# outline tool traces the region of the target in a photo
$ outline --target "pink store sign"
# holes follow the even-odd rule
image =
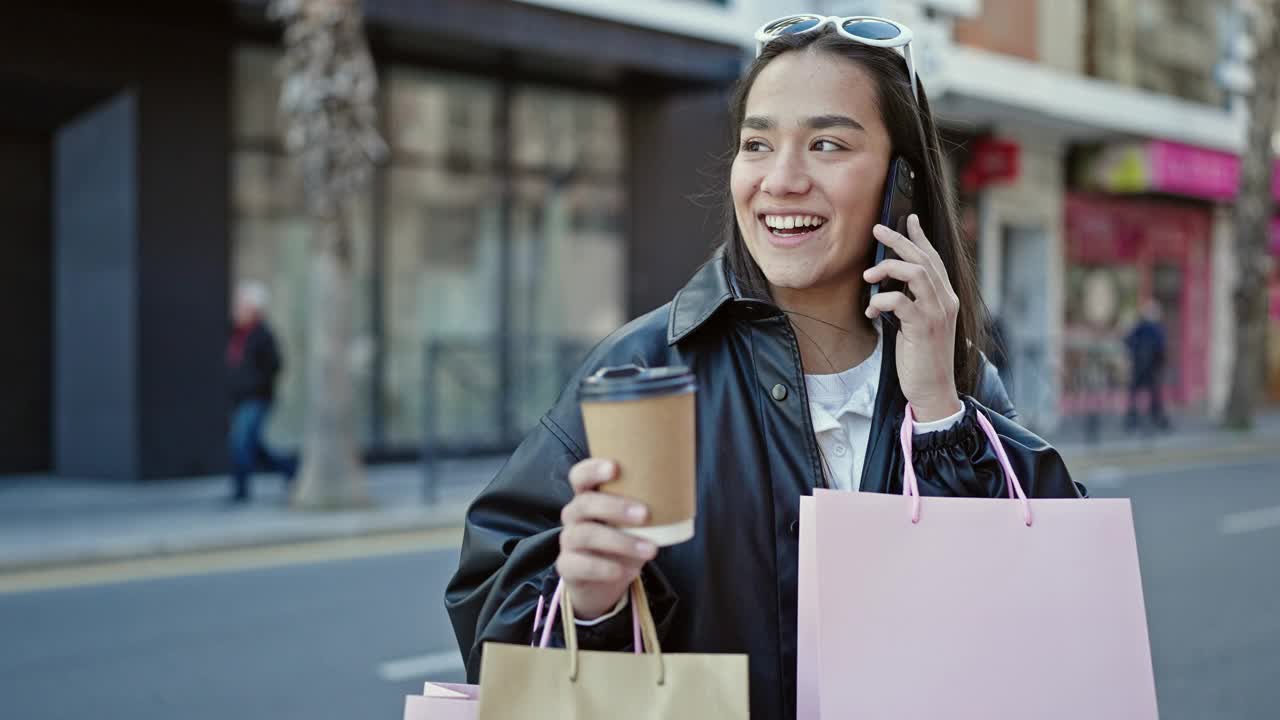
[[[1222,201],[1234,199],[1239,189],[1240,159],[1232,154],[1168,141],[1156,140],[1148,143],[1146,147],[1146,160],[1149,188],[1158,191]],[[1273,167],[1273,196],[1280,197],[1280,162]]]

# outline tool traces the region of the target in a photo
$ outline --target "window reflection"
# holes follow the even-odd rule
[[[437,402],[441,407],[429,408],[459,433],[485,433],[485,415],[475,410],[492,408],[498,388],[498,372],[476,373],[476,363],[493,367],[492,342],[498,332],[500,287],[501,217],[497,183],[488,175],[455,175],[443,169],[391,168],[387,202],[387,239],[384,298],[386,353],[383,387],[387,440],[393,444],[417,444],[423,438],[426,403]],[[449,352],[480,347],[485,360],[473,358],[452,364]],[[467,386],[461,397],[437,398],[443,387]],[[427,373],[438,379],[436,386],[427,387]],[[436,361],[427,354],[445,355]]]
[[[365,443],[397,448],[419,448],[428,432],[462,442],[500,444],[527,430],[556,398],[567,375],[588,348],[624,322],[625,202],[623,129],[619,102],[607,96],[539,86],[519,86],[505,94],[496,79],[397,66],[384,73],[384,130],[392,151],[373,188],[360,199],[351,222],[355,241],[356,386]],[[260,279],[273,289],[272,318],[287,358],[271,433],[280,442],[296,442],[301,436],[305,402],[305,335],[310,304],[306,292],[309,235],[296,165],[280,151],[275,113],[279,87],[275,51],[244,47],[236,52],[235,145],[232,161],[234,280]],[[499,157],[503,137],[510,137],[510,158]],[[373,391],[377,391],[379,423],[373,423]],[[379,337],[372,334],[374,316],[380,317]],[[381,363],[369,362],[377,349]]]
[[[496,83],[466,76],[412,69],[394,68],[388,75],[385,91],[389,98],[388,135],[393,154],[393,165],[424,164],[449,167],[457,171],[490,169],[496,160],[495,133],[499,97]]]
[[[619,175],[623,166],[623,144],[619,104],[611,98],[551,88],[529,87],[516,91],[512,102],[514,161],[518,167],[546,172],[589,171],[603,175]]]

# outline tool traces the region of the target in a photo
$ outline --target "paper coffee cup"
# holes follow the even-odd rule
[[[603,369],[583,380],[578,391],[590,455],[618,463],[617,479],[601,486],[600,490],[638,500],[650,509],[648,525],[623,528],[626,532],[664,546],[680,543],[693,537],[696,508],[696,470],[695,405],[696,385],[693,375],[684,367],[645,368],[630,365]]]

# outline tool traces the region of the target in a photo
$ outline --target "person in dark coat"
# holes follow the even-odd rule
[[[1164,410],[1161,393],[1167,350],[1166,332],[1162,322],[1160,305],[1152,299],[1144,305],[1142,317],[1127,336],[1125,341],[1129,352],[1131,367],[1130,391],[1126,427],[1131,430],[1136,429],[1139,417],[1138,406],[1138,395],[1145,391],[1149,399],[1149,416],[1154,426],[1161,429],[1169,429],[1169,420]]]
[[[276,379],[282,368],[282,361],[276,340],[265,320],[265,311],[269,296],[265,286],[249,281],[238,288],[234,313],[234,328],[226,351],[233,410],[229,440],[232,468],[233,492],[231,498],[232,504],[246,503],[250,498],[250,476],[257,469],[282,474],[287,484],[291,483],[297,468],[296,459],[271,451],[264,441],[265,426],[273,403]]]
[[[445,601],[471,682],[477,682],[485,642],[530,643],[538,600],[562,578],[573,597],[581,648],[628,650],[633,636],[624,590],[638,576],[647,590],[664,651],[747,654],[752,719],[794,719],[796,710],[798,541],[799,499],[817,488],[900,494],[905,463],[913,463],[924,495],[1001,497],[1006,488],[997,457],[975,419],[980,412],[991,420],[1029,497],[1081,497],[1057,450],[1019,425],[996,371],[982,354],[986,324],[973,261],[959,232],[952,189],[946,184],[942,146],[922,87],[917,96],[904,59],[895,51],[852,42],[828,29],[783,37],[766,45],[735,93],[730,118],[738,133],[730,175],[731,215],[721,247],[671,302],[625,325],[593,349],[564,392],[468,510],[459,567],[447,587]],[[609,458],[589,458],[577,396],[578,383],[600,367],[687,365],[696,377],[697,507],[694,538],[660,550],[617,529],[642,522],[648,508],[596,489],[618,471]],[[905,236],[876,224],[887,168],[896,154],[914,166],[914,211]],[[911,457],[904,457],[897,436],[908,408],[919,425]],[[869,284],[892,277],[910,290],[869,294]],[[876,240],[901,257],[873,266]],[[939,597],[939,612],[964,615]],[[857,547],[849,553],[885,553],[887,548]]]

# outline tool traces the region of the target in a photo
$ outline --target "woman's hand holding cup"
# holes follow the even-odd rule
[[[617,464],[608,460],[589,458],[574,465],[568,476],[576,496],[563,509],[557,570],[568,586],[578,619],[591,620],[611,611],[620,601],[645,564],[657,555],[657,545],[625,533],[619,528],[645,525],[650,511],[643,504],[618,495],[598,491],[599,486],[614,479],[617,473]]]

